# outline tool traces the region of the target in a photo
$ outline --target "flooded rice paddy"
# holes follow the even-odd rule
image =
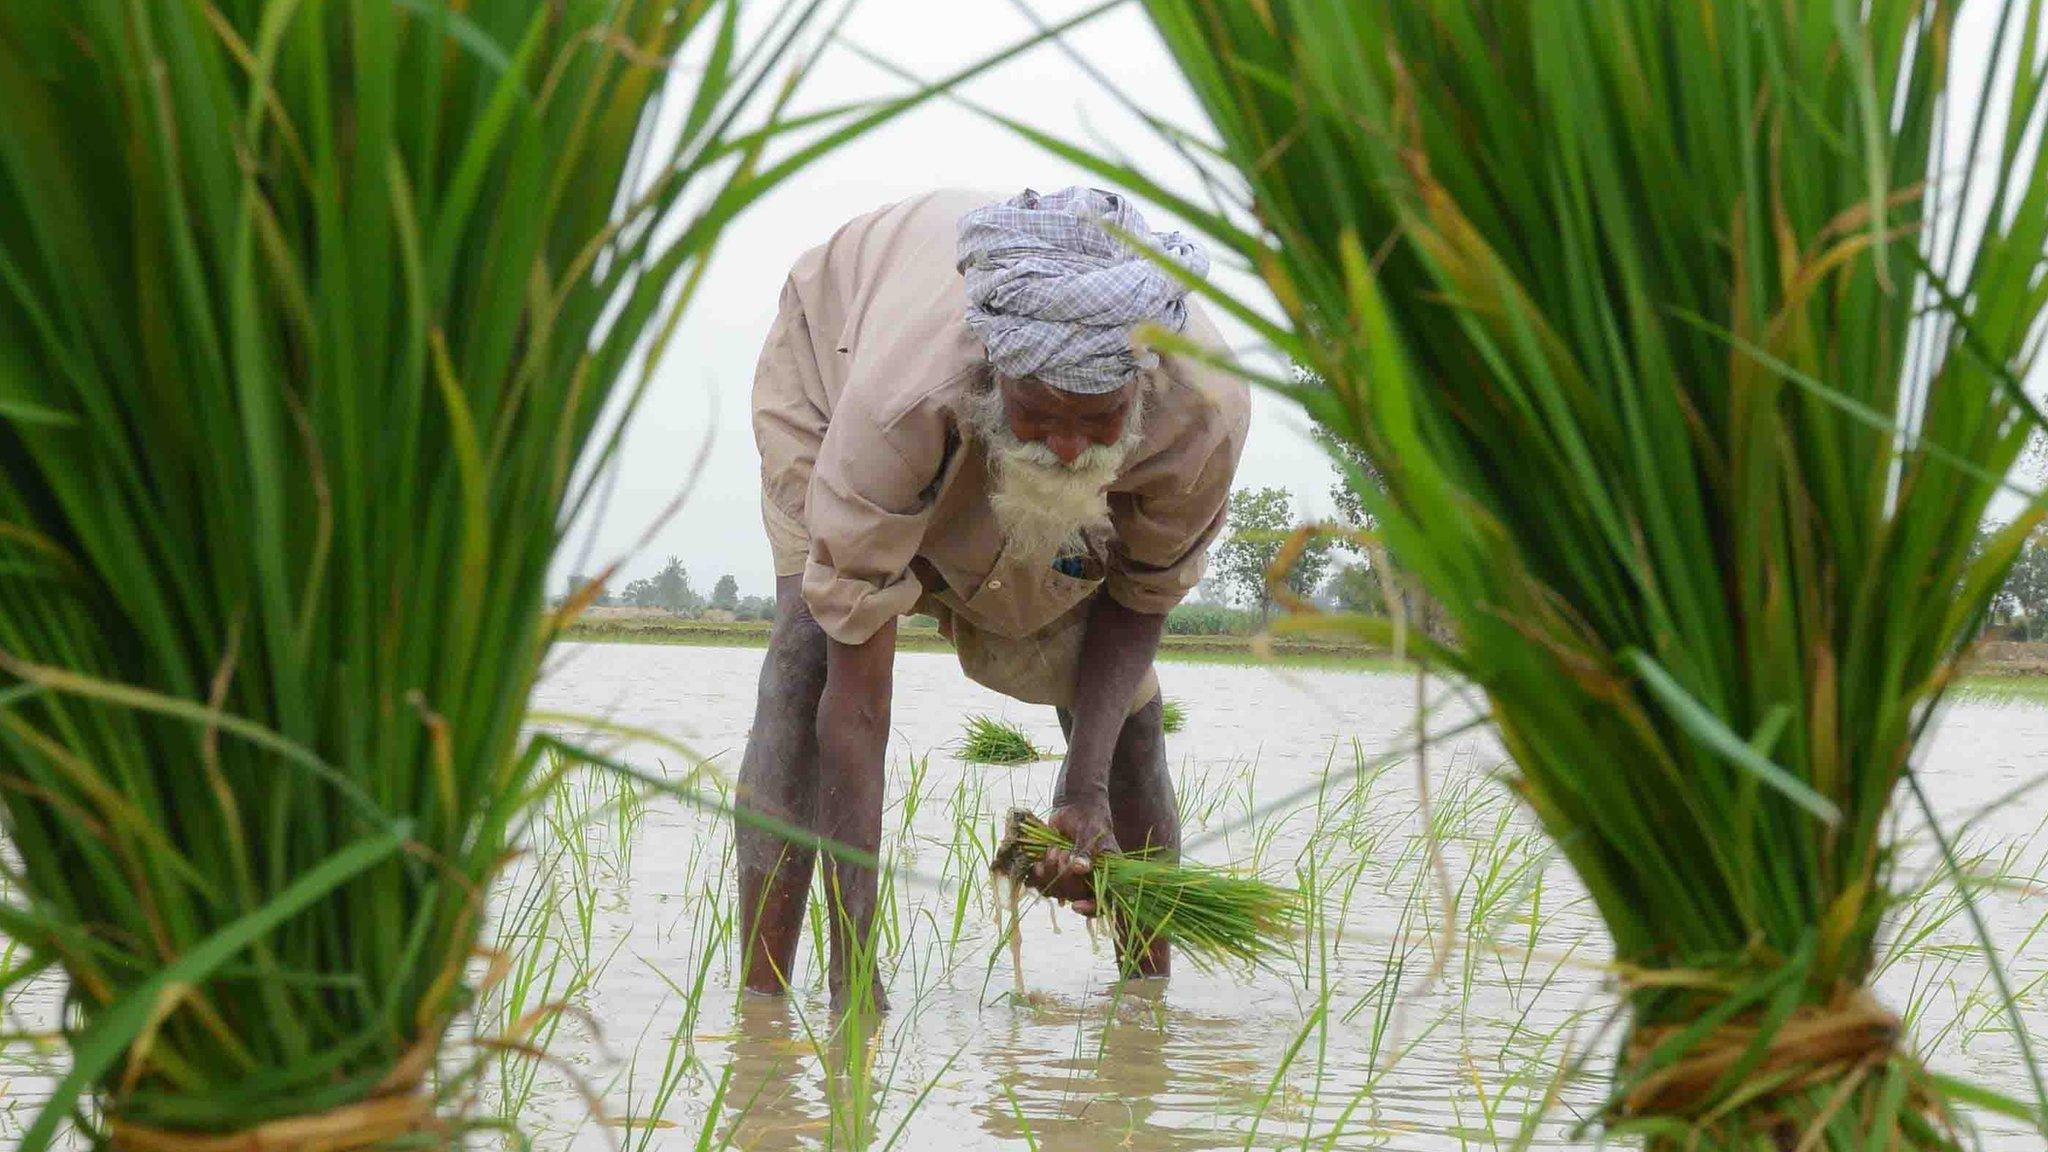
[[[1024,724],[1040,747],[1063,747],[1055,717],[969,684],[946,655],[905,655],[898,659],[882,945],[891,1012],[869,1033],[834,1030],[812,931],[787,1002],[738,996],[731,837],[725,819],[599,775],[570,776],[501,886],[494,928],[503,961],[468,1032],[475,1038],[514,1037],[522,1050],[494,1055],[471,1103],[477,1117],[510,1119],[541,1149],[1474,1149],[1590,1146],[1615,1019],[1602,930],[1567,871],[1493,777],[1504,756],[1482,727],[1430,745],[1426,800],[1410,753],[1417,686],[1409,675],[1191,664],[1162,665],[1166,693],[1186,705],[1188,725],[1170,739],[1191,855],[1257,868],[1313,893],[1313,924],[1295,962],[1262,972],[1178,970],[1169,984],[1114,987],[1109,947],[1076,918],[1027,903],[1017,970],[985,867],[1004,811],[1045,805],[1058,764],[977,767],[953,754],[966,716],[985,712]],[[1926,764],[1935,800],[1982,886],[1978,896],[2038,1050],[2048,1044],[2048,789],[2009,796],[2048,771],[2048,706],[1979,696],[1952,705]],[[2019,1044],[1953,885],[1907,819],[1906,903],[1895,916],[1878,986],[1931,1063],[2015,1095],[2029,1092]],[[573,644],[557,651],[535,707],[660,732],[733,772],[751,719],[758,650]],[[0,1059],[0,1140],[18,1135],[59,1056],[16,1042]],[[53,989],[45,983],[14,994],[12,1029],[48,1028]],[[622,750],[633,763],[680,778],[693,767],[681,752],[643,741]],[[2040,1137],[1990,1116],[1978,1117],[1987,1148],[2039,1148]],[[1471,719],[1472,706],[1432,684],[1434,732]]]

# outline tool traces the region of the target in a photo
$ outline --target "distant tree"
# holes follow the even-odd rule
[[[703,609],[703,598],[693,589],[686,569],[677,558],[671,557],[665,566],[655,577],[656,588],[660,606],[679,614],[691,614]]]
[[[1339,520],[1350,527],[1369,530],[1375,526],[1373,519],[1366,510],[1363,498],[1353,485],[1351,474],[1355,473],[1374,486],[1381,484],[1379,474],[1361,450],[1319,426],[1311,429],[1311,436],[1331,454],[1337,476],[1329,492]],[[1358,551],[1354,545],[1345,545],[1349,550]]]
[[[1283,487],[1256,489],[1240,489],[1229,496],[1226,526],[1229,534],[1215,550],[1214,565],[1218,587],[1238,606],[1259,611],[1262,627],[1269,619],[1273,602],[1266,575],[1295,525],[1291,494]],[[1309,543],[1286,574],[1285,585],[1298,596],[1308,597],[1319,587],[1329,561],[1330,541],[1326,536]]]
[[[738,587],[735,578],[729,573],[721,576],[714,586],[709,605],[715,609],[738,612],[739,600]]]
[[[2048,640],[2048,525],[2030,533],[2007,576],[2006,581],[1992,605],[1986,625],[2009,638],[2031,641]],[[2017,467],[2017,478],[2025,488],[2038,489],[2048,482],[2048,434],[2037,428],[2030,435]],[[1971,553],[1972,561],[1987,548],[1993,531],[1980,529]]]
[[[774,602],[771,598],[763,596],[747,596],[740,599],[734,611],[737,618],[743,620],[772,620],[774,616]]]
[[[627,604],[637,607],[660,609],[681,615],[694,614],[703,607],[702,597],[691,587],[687,571],[678,558],[672,557],[653,577],[636,580],[627,585],[623,598]]]
[[[2010,621],[2021,638],[2028,640],[2048,639],[2048,530],[2037,530],[2028,537],[2009,573],[1997,604],[1997,610],[2004,619]]]
[[[1312,436],[1331,453],[1338,477],[1329,491],[1339,519],[1350,527],[1369,533],[1377,527],[1355,485],[1359,480],[1376,487],[1382,484],[1380,473],[1358,447],[1321,427],[1312,429]],[[1390,609],[1379,567],[1386,553],[1346,540],[1340,547],[1358,559],[1342,566],[1333,574],[1329,593],[1342,610],[1384,616]],[[1449,643],[1455,633],[1442,609],[1417,586],[1412,578],[1404,577],[1394,581],[1410,620],[1436,641]]]
[[[563,599],[563,603],[573,599],[587,586],[591,583],[591,578],[581,573],[569,575]],[[605,607],[612,606],[617,603],[616,598],[608,591],[601,589],[590,602],[591,606]]]
[[[1341,564],[1332,574],[1326,591],[1338,609],[1347,612],[1376,615],[1384,615],[1386,608],[1378,572],[1368,561],[1357,561]]]

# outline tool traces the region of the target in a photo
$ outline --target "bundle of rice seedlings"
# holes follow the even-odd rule
[[[18,867],[0,930],[34,955],[9,981],[52,970],[66,980],[71,1066],[22,1144],[37,1152],[74,1112],[113,1146],[140,1149],[351,1147],[419,1135],[436,1124],[430,1087],[448,1022],[467,1003],[486,890],[545,774],[521,724],[544,647],[582,602],[543,612],[549,562],[618,446],[610,415],[633,407],[726,221],[803,162],[904,103],[784,121],[780,111],[805,63],[791,48],[825,32],[816,0],[742,17],[738,0],[157,0],[0,6],[0,810]]]
[[[1022,728],[1014,724],[983,714],[969,717],[959,745],[959,755],[969,762],[993,765],[1012,765],[1032,762],[1046,758],[1047,754],[1036,747]]]
[[[1956,0],[1766,3],[1749,0],[1441,0],[1364,4],[1343,0],[1147,0],[1147,9],[1214,125],[1213,149],[1174,142],[1226,208],[1192,202],[1125,166],[1036,135],[1191,219],[1262,277],[1286,319],[1218,297],[1306,371],[1306,380],[1270,379],[1368,459],[1384,486],[1355,483],[1393,556],[1455,624],[1455,652],[1408,631],[1409,647],[1483,689],[1517,770],[1512,784],[1555,838],[1607,922],[1630,1016],[1604,1121],[1652,1149],[1919,1150],[1970,1142],[1965,1102],[2041,1127],[2048,1105],[2033,1040],[2013,1029],[2037,1100],[2017,1101],[1928,1071],[1898,1018],[1867,989],[1901,851],[1890,817],[1902,784],[1924,811],[1913,766],[1964,653],[2043,502],[2030,494],[1980,553],[1971,544],[2039,414],[2022,389],[2041,335],[2048,214],[2040,0],[1964,7]],[[1353,623],[1384,640],[1386,621]]]
[[[1141,955],[1156,939],[1170,940],[1195,966],[1206,969],[1231,963],[1264,965],[1291,955],[1305,921],[1301,894],[1225,868],[1161,859],[1149,851],[1105,852],[1091,858],[1090,885],[1099,913],[1121,940],[1120,954]],[[1013,809],[1008,818],[1005,836],[991,860],[991,871],[1016,887],[1051,850],[1072,850],[1073,842],[1029,811]]]
[[[1162,725],[1164,732],[1171,734],[1183,730],[1187,721],[1187,714],[1185,706],[1180,700],[1166,696],[1162,701]]]

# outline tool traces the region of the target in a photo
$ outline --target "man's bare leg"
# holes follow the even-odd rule
[[[893,620],[876,637],[861,645],[830,645],[827,685],[819,712],[818,727],[821,739],[817,830],[825,840],[879,861],[886,787],[885,769],[895,644]],[[833,1010],[865,1015],[888,1009],[880,977],[880,955],[875,926],[878,897],[877,869],[828,852],[822,863],[830,941],[829,985]]]
[[[1165,751],[1162,697],[1156,696],[1127,719],[1120,732],[1107,778],[1112,827],[1118,846],[1130,852],[1150,848],[1169,860],[1178,857],[1181,841],[1177,799]],[[1164,939],[1153,940],[1142,956],[1125,956],[1122,939],[1118,939],[1118,967],[1124,974],[1142,977],[1165,976],[1170,972],[1170,947]],[[1066,709],[1057,710],[1063,731],[1071,737],[1072,719]]]
[[[760,676],[756,711],[738,779],[737,808],[808,830],[817,827],[818,770],[817,709],[826,679],[827,639],[801,598],[801,576],[778,577],[776,617]],[[739,818],[735,827],[740,886],[744,986],[754,992],[776,994],[786,991],[797,948],[816,851]]]

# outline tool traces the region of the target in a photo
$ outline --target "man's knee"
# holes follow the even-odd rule
[[[1163,756],[1164,738],[1164,720],[1163,697],[1156,692],[1149,700],[1126,718],[1120,742],[1158,752]]]
[[[1126,729],[1135,733],[1145,733],[1156,729],[1163,732],[1163,695],[1156,691],[1147,702],[1129,715],[1126,720]]]
[[[777,615],[770,635],[768,659],[784,691],[799,691],[813,684],[822,691],[828,653],[828,638],[800,594],[785,594],[778,588]]]
[[[1162,697],[1156,693],[1149,701],[1127,717],[1117,743],[1111,767],[1113,775],[1131,784],[1146,783],[1155,784],[1167,774]]]

